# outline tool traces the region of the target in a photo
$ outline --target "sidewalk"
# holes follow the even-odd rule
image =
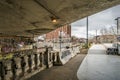
[[[28,79],[26,80],[78,80],[77,77],[77,71],[84,58],[86,55],[87,54],[78,54],[78,55],[71,59],[69,62],[62,66],[55,66],[49,69],[47,69],[43,71],[42,71]]]
[[[112,55],[107,55],[105,54],[106,48],[102,45],[93,45],[89,50],[87,55],[81,65],[78,71],[77,75],[79,79],[80,80],[120,80],[120,56]]]

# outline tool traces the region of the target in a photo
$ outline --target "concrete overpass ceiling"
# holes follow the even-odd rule
[[[0,0],[0,33],[7,34],[15,35],[19,35],[32,36],[30,35],[35,34],[37,35],[46,33],[63,25],[66,24],[70,23],[85,17],[91,15],[95,13],[103,10],[109,8],[118,4],[120,4],[120,0],[83,0]],[[52,17],[54,17],[58,19],[59,20],[55,23],[52,23],[51,18]]]

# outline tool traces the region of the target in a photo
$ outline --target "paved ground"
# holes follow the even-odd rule
[[[106,55],[105,50],[106,52],[106,48],[102,45],[93,45],[89,50],[87,55],[81,65],[77,73],[77,75],[79,79],[80,80],[120,80],[120,56],[114,55]]]
[[[86,55],[87,54],[79,54],[76,56],[63,66],[56,66],[46,70],[42,71],[28,79],[26,80],[78,80],[77,77],[77,71],[81,63]]]

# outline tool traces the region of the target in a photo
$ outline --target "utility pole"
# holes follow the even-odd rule
[[[86,29],[86,34],[87,40],[86,38],[87,49],[88,47],[88,17],[87,15],[86,22],[86,26],[87,24]]]
[[[97,28],[96,30],[96,44],[97,42]]]

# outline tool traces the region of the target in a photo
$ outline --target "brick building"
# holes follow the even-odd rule
[[[57,28],[57,29],[50,32],[46,34],[46,41],[49,41],[58,40],[61,34],[62,39],[63,38],[70,38],[71,36],[71,25],[67,25],[63,26],[59,28]]]

